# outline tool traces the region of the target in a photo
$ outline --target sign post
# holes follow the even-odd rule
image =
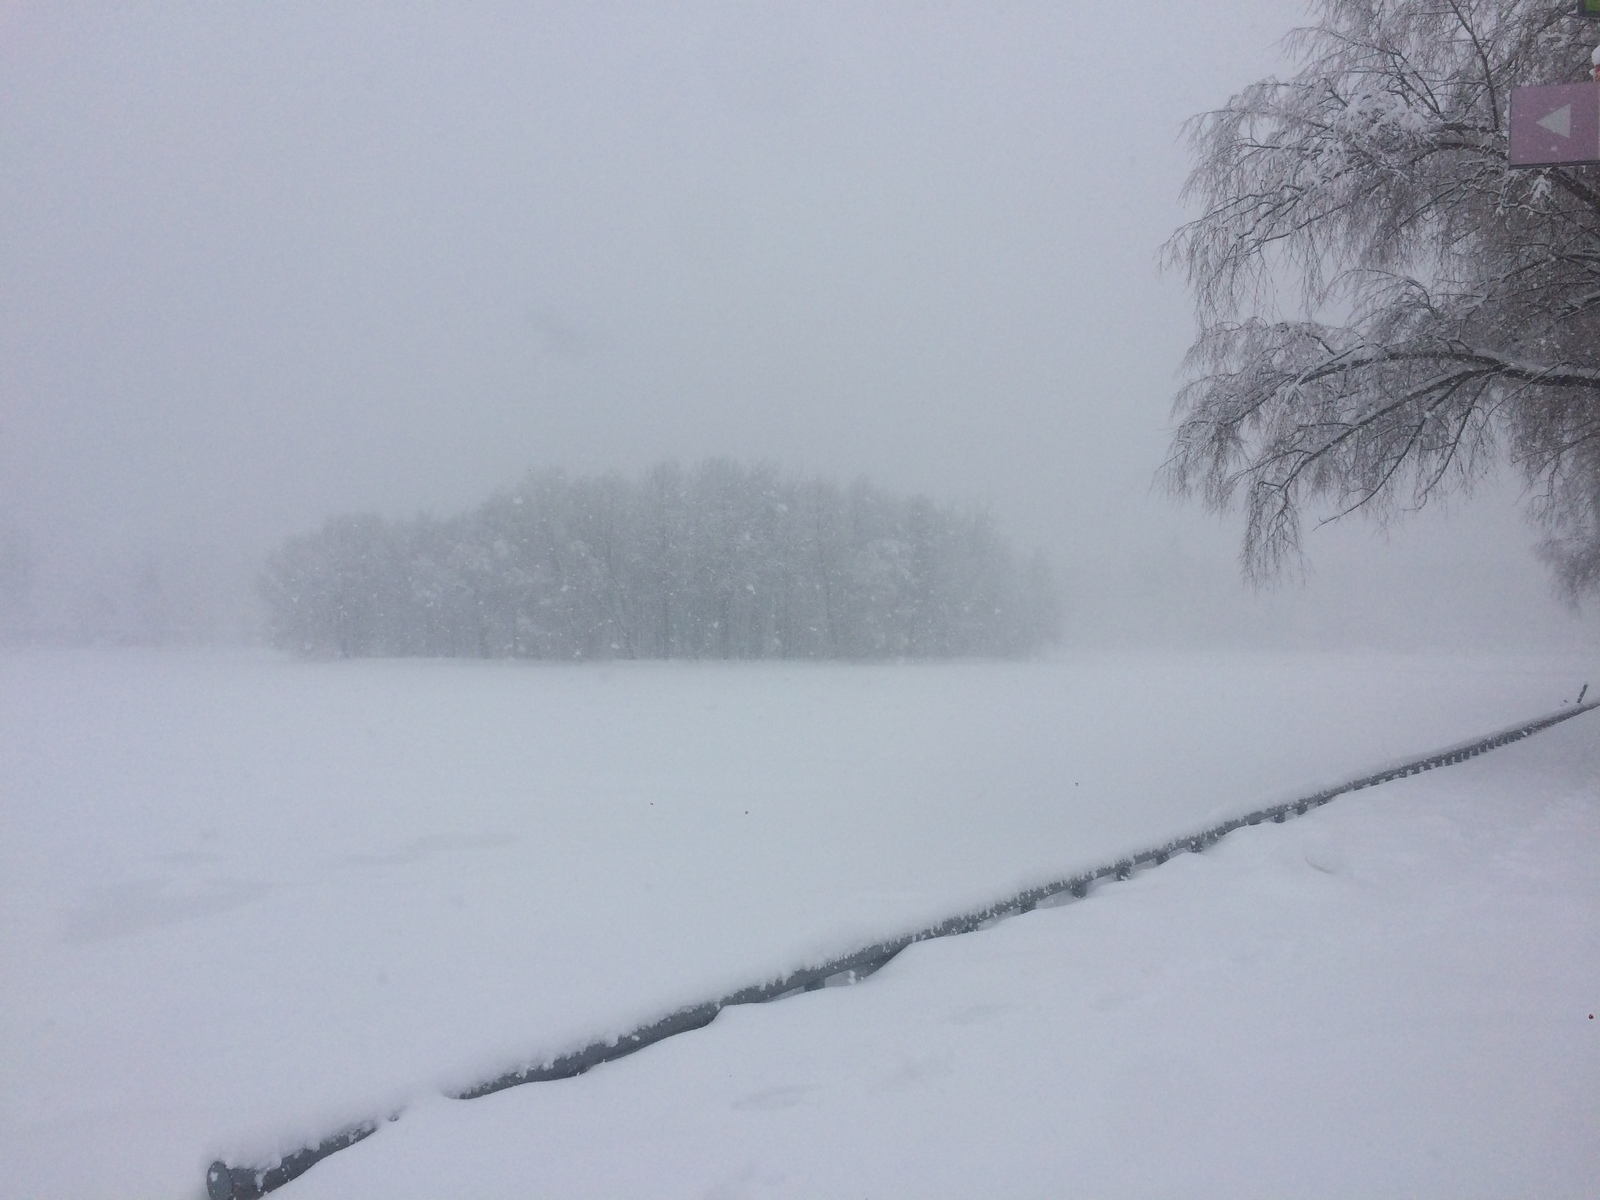
[[[1513,88],[1511,99],[1509,143],[1509,165],[1519,168],[1600,163],[1600,82]],[[1588,3],[1600,4],[1600,0],[1584,0]]]

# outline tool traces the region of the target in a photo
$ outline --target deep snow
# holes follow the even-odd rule
[[[930,1089],[957,1109],[869,1135],[873,1031],[898,1023],[911,1078],[922,1076],[915,994],[934,1004],[966,988],[1048,996],[1067,986],[1045,963],[1135,997],[1172,947],[1190,947],[1171,976],[1199,1007],[1170,1031],[1212,1032],[1203,1063],[1249,1062],[1251,1003],[1274,1014],[1277,993],[1242,991],[1223,937],[1248,911],[1242,954],[1270,963],[1308,884],[1257,869],[1217,873],[1252,845],[1288,845],[1325,818],[1237,835],[1218,850],[1117,886],[1140,901],[1103,898],[905,954],[868,985],[723,1014],[714,1025],[568,1084],[540,1084],[469,1104],[428,1098],[662,1013],[1269,802],[1304,794],[1403,757],[1559,708],[1584,679],[1568,661],[1374,656],[1234,656],[895,666],[297,662],[246,654],[35,651],[0,658],[0,1196],[193,1196],[211,1157],[259,1161],[353,1121],[406,1106],[404,1119],[290,1185],[298,1193],[420,1154],[455,1171],[436,1131],[461,1126],[490,1141],[513,1137],[522,1108],[601,1089],[553,1121],[571,1136],[519,1142],[569,1194],[635,1192],[632,1171],[666,1190],[793,1194],[916,1194],[919,1179],[964,1195],[962,1161],[996,1181],[997,1159],[1018,1159],[1011,1194],[1029,1194],[1089,1160],[1044,1146],[1121,1145],[1128,1189],[1161,1167],[1097,1096],[1153,1106],[1147,1141],[1193,1099],[1225,1142],[1240,1135],[1234,1110],[1285,1117],[1255,1067],[1209,1075],[1135,1021],[1082,1041],[1081,1016],[993,998],[1022,1016],[991,1023],[1010,1056],[972,1053]],[[1380,932],[1449,872],[1429,868],[1410,892],[1380,889],[1306,918],[1375,997],[1407,959]],[[1540,745],[1574,744],[1580,787],[1537,796],[1570,815],[1545,841],[1593,866],[1595,743],[1585,730]],[[1358,1107],[1362,1069],[1438,1049],[1412,1019],[1326,1087],[1303,1079],[1309,1112]],[[749,1094],[742,1112],[803,1112],[739,1173],[720,1113]],[[1339,800],[1322,814],[1386,812],[1381,799],[1540,756],[1517,746],[1470,764]],[[856,1076],[839,1067],[841,1103],[788,1103],[795,1062],[836,1062],[810,1043],[858,1048]],[[1326,878],[1341,886],[1379,861],[1421,853],[1375,815]],[[984,1063],[1058,1063],[1070,1096],[976,1085]],[[751,1064],[738,1094],[703,1090],[679,1067],[696,1048]],[[1553,1026],[1523,1020],[1512,991],[1509,1030],[1486,1038],[1550,1051]],[[1328,1020],[1296,1026],[1320,1072],[1343,1063]],[[1343,1044],[1366,1047],[1388,1011],[1375,999],[1353,1016]],[[1594,891],[1559,893],[1582,913],[1564,927],[1594,949]],[[1549,1092],[1567,1112],[1593,1115],[1594,1091],[1559,1086]],[[1592,1067],[1593,1024],[1555,1065]],[[1472,802],[1504,825],[1509,798],[1491,786]],[[655,1102],[682,1139],[643,1135]],[[1121,929],[1142,919],[1156,941],[1141,956]],[[1282,1018],[1265,1026],[1275,1055],[1294,1040]],[[985,1114],[965,1135],[948,1124],[963,1105]],[[836,1177],[797,1171],[804,1160],[837,1162]],[[1031,945],[1046,927],[1087,942]],[[997,1149],[963,1156],[963,1136]]]
[[[1600,1195],[1600,1032],[1589,1018],[1600,997],[1600,713],[1468,764],[1354,794],[1285,826],[1257,826],[1071,905],[1020,916],[979,934],[913,946],[864,984],[721,1013],[713,1025],[569,1081],[532,1085],[472,1103],[431,1099],[293,1184],[295,1199],[618,1196],[639,1200],[698,1197],[1038,1198],[1051,1196],[1573,1198]]]

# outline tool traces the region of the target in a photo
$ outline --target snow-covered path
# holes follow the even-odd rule
[[[262,655],[29,652],[0,657],[0,1197],[192,1196],[211,1158],[265,1162],[350,1122],[407,1106],[397,1129],[426,1129],[430,1097],[743,985],[1109,860],[1133,848],[1559,707],[1583,681],[1582,669],[1562,660],[1275,656],[1098,659],[1049,663],[868,666],[622,664],[579,668],[517,663],[299,663]],[[788,1002],[719,1018],[705,1038],[760,1024]],[[637,1056],[681,1055],[699,1033]],[[892,965],[903,974],[933,952],[919,947]],[[334,1169],[331,1158],[293,1188]]]
[[[1472,763],[1351,795],[1290,824],[1240,830],[1201,856],[1187,855],[1070,906],[1021,916],[969,937],[915,945],[864,984],[721,1013],[713,1025],[569,1081],[531,1085],[471,1103],[432,1098],[289,1186],[296,1200],[467,1196],[684,1198],[799,1197],[1254,1197],[1595,1197],[1600,1187],[1600,815],[1600,717],[1590,715]]]

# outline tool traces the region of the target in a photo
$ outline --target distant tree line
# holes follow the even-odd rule
[[[280,648],[321,656],[462,656],[558,659],[653,658],[912,658],[1024,655],[1053,639],[1060,613],[1044,559],[1021,560],[984,511],[889,495],[863,481],[850,486],[782,478],[774,469],[713,460],[689,471],[664,463],[635,481],[617,475],[573,479],[558,471],[536,473],[464,516],[391,521],[372,515],[336,516],[316,532],[292,538],[271,556],[259,580],[273,643]]]

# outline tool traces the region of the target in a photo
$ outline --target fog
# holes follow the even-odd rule
[[[276,543],[339,512],[456,514],[538,467],[583,474],[721,457],[985,505],[1019,545],[1045,549],[1062,584],[1068,645],[1600,646],[1600,625],[1554,600],[1511,478],[1385,531],[1349,522],[1310,536],[1311,575],[1256,594],[1237,581],[1238,522],[1170,501],[1154,487],[1192,320],[1182,280],[1158,270],[1158,247],[1184,219],[1182,121],[1282,65],[1278,44],[1295,13],[1267,0],[1185,5],[611,4],[90,4],[0,3],[0,526],[24,535],[38,559],[37,603],[63,605],[105,579],[157,568],[198,629],[249,637],[251,575]]]

